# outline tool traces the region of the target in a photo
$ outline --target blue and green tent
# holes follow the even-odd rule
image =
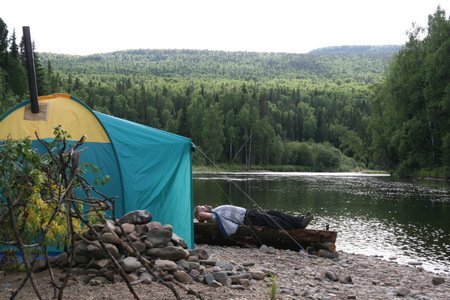
[[[192,143],[190,139],[160,130],[111,116],[92,110],[80,100],[67,94],[54,94],[38,97],[39,113],[35,114],[31,113],[29,100],[19,104],[0,117],[0,140],[30,138],[37,148],[36,134],[42,139],[52,139],[55,126],[60,125],[76,141],[86,134],[87,138],[79,161],[92,163],[100,170],[96,176],[108,175],[111,179],[106,185],[96,187],[104,194],[115,197],[115,214],[119,217],[127,212],[139,209],[146,209],[152,213],[154,221],[172,225],[175,233],[182,237],[191,248],[193,247],[192,184],[192,164],[191,155]]]

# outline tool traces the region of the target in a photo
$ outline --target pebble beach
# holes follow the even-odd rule
[[[204,299],[367,299],[449,299],[450,289],[450,277],[444,273],[433,273],[425,270],[418,264],[403,265],[391,260],[383,260],[378,257],[350,254],[339,251],[339,258],[335,259],[323,258],[289,250],[280,250],[269,247],[255,248],[223,247],[207,245],[197,245],[195,249],[204,249],[209,255],[209,261],[215,263],[215,271],[221,271],[221,266],[233,266],[227,269],[229,273],[244,271],[248,273],[263,274],[260,278],[250,279],[247,285],[211,286],[198,282],[186,284],[178,283],[174,285],[182,299],[198,299],[198,296],[190,294],[188,290],[194,291]],[[64,299],[134,299],[124,283],[89,285],[74,277],[65,290]],[[148,284],[140,283],[133,286],[141,299],[175,299],[173,293],[167,288],[155,282]],[[12,289],[18,285],[23,274],[15,273],[9,274],[3,273],[0,278],[0,299],[7,299]],[[51,299],[52,293],[47,272],[37,273],[38,284],[42,293],[46,299]],[[37,299],[29,285],[22,290],[17,299]]]

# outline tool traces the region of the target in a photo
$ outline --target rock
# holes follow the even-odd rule
[[[98,271],[97,269],[87,268],[86,270],[86,274],[91,275],[91,274],[98,275]]]
[[[87,245],[86,250],[87,248],[87,255],[91,257],[93,257],[97,259],[106,258],[107,256],[107,255],[103,250],[101,246],[99,241],[93,241],[91,244]],[[113,244],[108,244],[111,245]]]
[[[231,285],[231,278],[228,277],[226,272],[216,272],[212,274],[214,278],[217,282],[221,283],[222,286],[227,286]]]
[[[218,263],[218,267],[219,265],[223,270],[228,271],[232,271],[234,269],[234,265],[232,263],[228,262],[221,262],[223,263]]]
[[[87,267],[90,268],[99,269],[104,268],[110,264],[111,262],[111,260],[107,258],[103,258],[105,259],[95,260],[91,261],[88,265]]]
[[[187,246],[187,245],[184,240],[175,233],[172,233],[172,235],[171,242],[176,246],[180,246],[185,249],[189,248]]]
[[[152,257],[157,258],[169,260],[176,261],[187,258],[189,254],[189,252],[182,248],[173,246],[167,246],[169,247],[161,248],[154,248],[147,250],[147,254]]]
[[[135,229],[135,225],[130,223],[125,223],[121,224],[121,226],[125,234],[128,234],[126,235],[133,233]]]
[[[148,228],[146,225],[147,224],[139,224],[141,225],[136,225],[135,228],[136,233],[141,236],[142,235],[143,235],[147,232]]]
[[[208,266],[215,266],[217,262],[212,260],[200,260],[200,262],[199,260],[200,264]]]
[[[95,224],[93,224],[92,227],[95,232],[99,233],[103,231],[104,229],[104,225],[99,223]]]
[[[198,257],[199,260],[204,260],[204,261],[209,259],[209,256],[205,249],[193,249],[191,250],[189,250],[189,252],[190,256],[194,256]]]
[[[68,254],[67,252],[63,252],[54,257],[53,261],[54,265],[51,266],[53,266],[63,268],[67,266],[68,264]]]
[[[147,224],[148,230],[146,234],[146,236],[147,240],[151,242],[153,246],[153,247],[164,246],[170,241],[172,237],[173,231],[171,226],[162,226],[160,223],[156,222],[151,222]]]
[[[275,248],[271,247],[272,246],[267,246],[263,244],[259,249],[261,252],[268,254],[275,254],[276,252]]]
[[[75,255],[74,258],[75,263],[78,265],[84,265],[88,263],[89,263],[90,259],[87,256],[83,255]]]
[[[252,271],[250,272],[252,279],[256,280],[260,280],[264,279],[264,278],[266,274],[262,271],[256,270],[258,271]]]
[[[200,263],[196,262],[192,262],[190,261],[188,262],[189,266],[189,270],[196,269],[200,269],[201,266]]]
[[[85,239],[92,241],[95,240],[96,237],[95,236],[90,230],[87,230],[83,232],[82,235]]]
[[[143,272],[140,276],[139,279],[142,283],[149,284],[153,281],[153,277],[147,272]]]
[[[396,294],[398,296],[403,297],[409,294],[410,293],[410,289],[406,287],[402,286],[398,288],[397,287]]]
[[[182,283],[193,283],[193,279],[190,275],[183,271],[176,271],[174,274],[174,278],[178,281]]]
[[[221,272],[222,270],[223,269],[218,266],[213,266],[215,267],[210,268],[210,272],[214,273],[215,272]]]
[[[89,285],[93,286],[97,286],[103,284],[105,284],[107,281],[108,280],[104,277],[95,277],[91,279],[90,278]]]
[[[241,264],[245,267],[250,267],[255,265],[255,263],[253,262],[248,262]]]
[[[240,290],[244,290],[245,288],[244,286],[240,285],[231,285],[230,287],[231,289]]]
[[[103,233],[100,237],[100,240],[104,242],[104,243],[108,243],[116,245],[121,245],[122,242],[121,241],[119,237],[113,232],[105,232],[107,233]]]
[[[214,281],[208,286],[215,287],[222,287],[222,284],[216,281],[217,280],[212,280]]]
[[[115,272],[111,270],[103,269],[98,272],[104,277],[107,278],[110,282],[114,282],[114,278]]]
[[[188,261],[193,262],[199,262],[199,258],[196,256],[192,256],[191,254],[188,258]]]
[[[346,276],[342,279],[340,281],[341,283],[346,284],[353,284],[352,277],[349,275]]]
[[[33,266],[33,272],[39,272],[43,271],[47,269],[47,264],[45,260],[41,259],[37,260],[36,260]]]
[[[177,269],[177,264],[174,262],[169,260],[157,259],[154,265],[156,269],[164,271],[176,271]]]
[[[153,243],[151,241],[147,240],[145,240],[144,243],[147,249],[149,249],[153,248]]]
[[[178,261],[177,264],[183,268],[185,270],[190,271],[191,269],[188,261],[184,259],[182,259]]]
[[[146,249],[146,244],[141,241],[134,241],[133,243],[132,241],[132,245],[139,253],[143,253]]]
[[[136,210],[128,213],[123,216],[119,219],[119,223],[121,224],[128,223],[136,225],[139,224],[144,224],[148,223],[152,220],[152,216],[150,212],[146,210]]]
[[[210,273],[206,273],[204,277],[204,283],[208,285],[209,286],[211,286],[215,280],[214,276]]]
[[[173,281],[174,277],[173,279],[173,275],[169,274],[166,274],[168,275],[163,276],[163,280],[166,281]]]
[[[326,271],[324,275],[325,277],[326,278],[331,281],[339,281],[339,279],[337,275],[332,271]]]
[[[119,236],[121,235],[121,231],[119,227],[117,226],[115,226],[114,221],[110,220],[107,220],[104,227],[103,232],[108,232],[113,233]]]
[[[84,241],[77,241],[74,248],[75,255],[86,255],[87,253],[87,243]]]
[[[77,276],[84,275],[86,274],[86,270],[85,268],[75,267],[76,268],[72,268],[71,273],[73,276]]]
[[[83,283],[88,284],[89,284],[90,280],[98,276],[95,274],[88,274],[84,277],[83,282]]]
[[[422,262],[413,261],[409,261],[408,264],[409,265],[417,266],[422,265]]]
[[[127,275],[127,278],[130,282],[134,282],[139,280],[139,276],[138,275],[134,273],[131,273]]]
[[[114,276],[113,274],[113,278],[112,282],[115,283],[120,283],[124,280],[123,279],[120,275],[115,274]]]
[[[230,277],[232,286],[233,285],[240,284],[240,278],[242,278],[238,275],[233,275],[231,276]]]
[[[127,257],[121,261],[121,265],[125,272],[130,273],[134,272],[141,267],[142,267],[142,264],[134,257],[128,256],[130,257]]]
[[[433,285],[439,285],[445,282],[445,279],[442,277],[434,277],[432,280]]]
[[[194,269],[190,271],[189,274],[193,279],[193,280],[197,281],[200,281],[200,279],[199,279],[201,275],[199,271],[195,269]]]
[[[241,278],[239,281],[240,285],[248,287],[249,285],[250,287],[250,280],[245,278]]]

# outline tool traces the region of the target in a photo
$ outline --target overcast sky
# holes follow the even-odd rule
[[[450,0],[266,0],[201,0],[70,0],[1,0],[0,9],[0,16],[7,25],[10,33],[15,29],[18,36],[22,36],[22,26],[30,26],[32,38],[36,43],[38,52],[48,52],[72,54],[88,54],[130,49],[207,49],[212,50],[303,53],[319,47],[346,45],[369,45],[404,44],[406,40],[406,33],[412,26],[413,22],[426,27],[428,15],[434,13],[439,4],[449,15],[450,9]]]

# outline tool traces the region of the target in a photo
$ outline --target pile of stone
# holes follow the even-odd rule
[[[183,283],[201,282],[213,287],[226,286],[237,289],[244,289],[251,284],[251,280],[260,280],[269,275],[269,271],[251,270],[252,265],[236,265],[230,262],[219,262],[210,259],[208,253],[202,249],[187,250],[187,245],[173,230],[172,225],[163,225],[157,222],[152,222],[150,213],[146,211],[136,211],[128,214],[119,220],[119,226],[115,225],[113,221],[108,221],[104,224],[97,224],[93,226],[96,232],[89,230],[83,234],[83,239],[78,240],[75,245],[75,265],[72,269],[73,276],[81,276],[83,282],[92,285],[121,282],[123,278],[115,270],[113,262],[101,247],[99,240],[103,242],[108,250],[120,264],[127,275],[127,279],[133,284],[144,283],[149,283],[156,280],[151,273],[165,281],[177,281]],[[152,262],[150,273],[141,263],[133,252],[137,250],[142,257]],[[67,265],[64,259],[68,256],[63,254],[54,259],[53,264],[62,267]]]

